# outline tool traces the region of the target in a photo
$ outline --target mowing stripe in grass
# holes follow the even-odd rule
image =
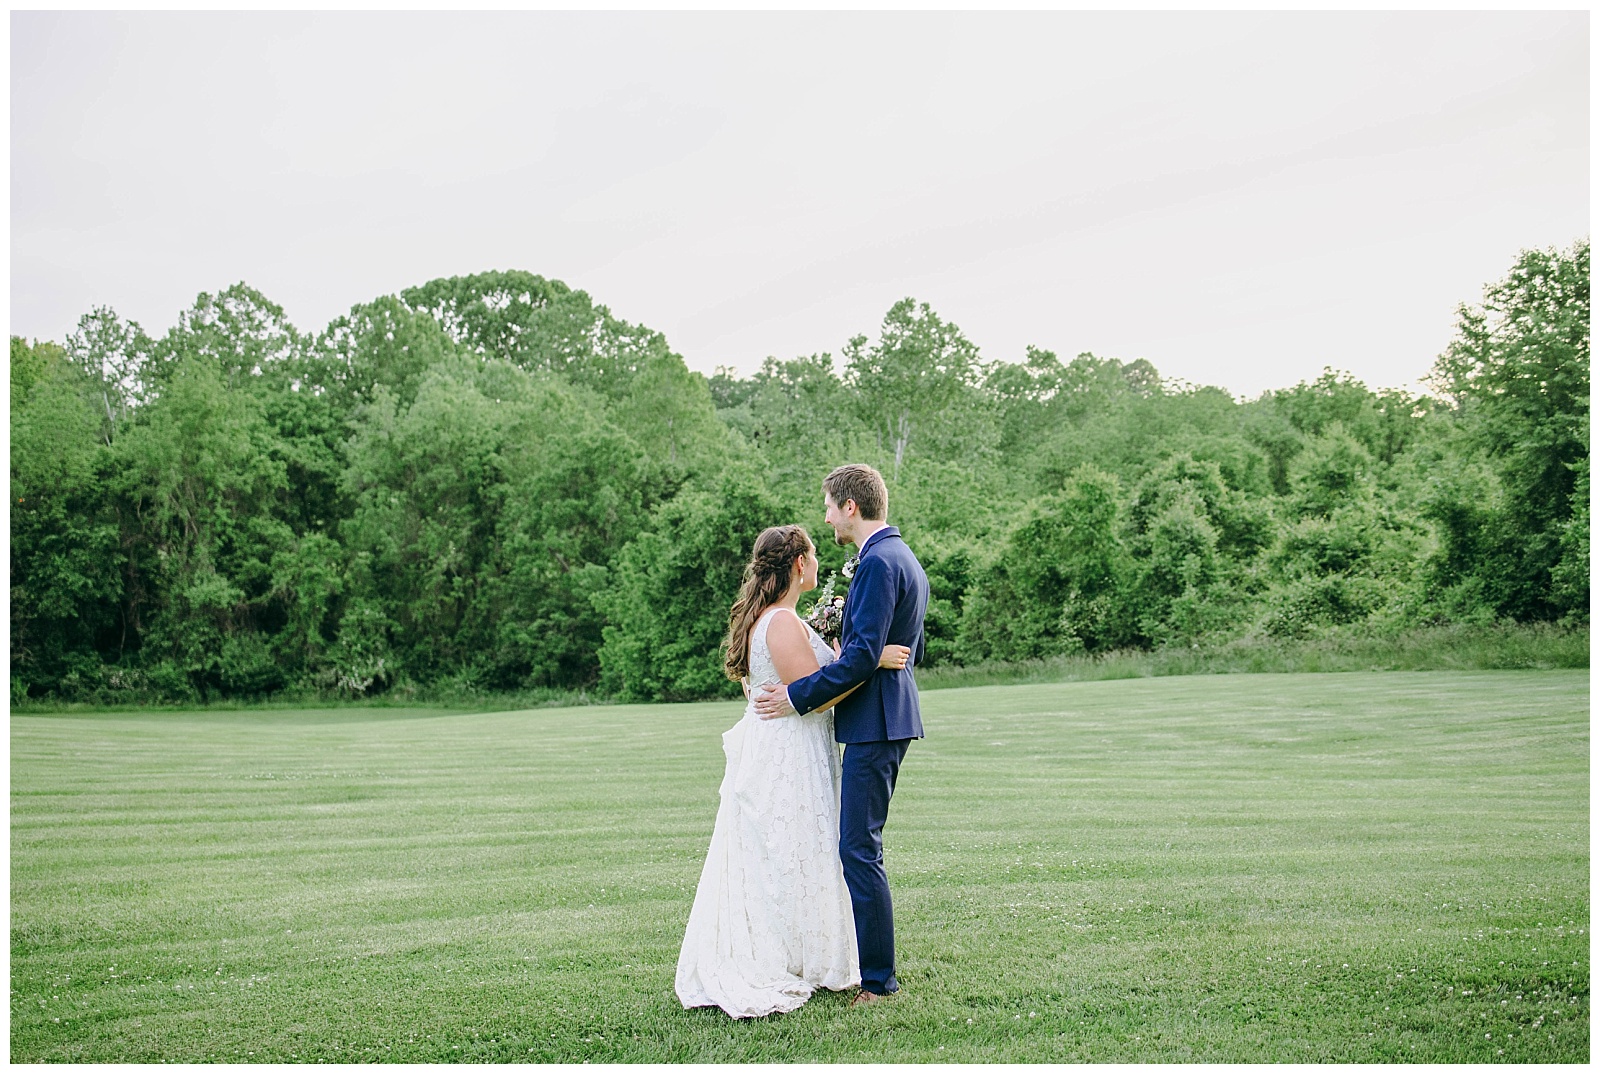
[[[938,690],[923,697],[929,737],[909,753],[886,836],[905,995],[865,1011],[824,993],[793,1014],[735,1024],[717,1011],[681,1011],[672,993],[672,970],[714,814],[722,761],[718,736],[737,716],[737,705],[627,706],[482,714],[398,710],[26,715],[12,717],[12,1060],[820,1060],[1587,1061],[1589,1032],[1588,673],[1553,671],[1192,677]]]

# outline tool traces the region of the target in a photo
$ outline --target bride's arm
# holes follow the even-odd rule
[[[768,650],[777,673],[785,685],[816,672],[820,666],[813,650],[805,627],[797,616],[780,613],[773,616],[768,626],[766,638]]]
[[[767,645],[776,670],[785,685],[816,672],[820,667],[810,643],[806,629],[797,617],[780,614],[774,617],[768,628]],[[903,646],[889,645],[880,656],[880,667],[895,668],[903,667],[909,650]],[[818,710],[832,707],[859,689],[865,683],[858,683],[836,697],[817,706]]]
[[[905,667],[910,651],[909,647],[889,644],[880,656],[879,667],[890,670],[899,670]],[[836,697],[819,706],[819,710],[833,707],[862,687],[866,683],[862,681]],[[838,651],[838,645],[835,641],[836,656]]]

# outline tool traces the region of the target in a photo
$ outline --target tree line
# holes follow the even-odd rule
[[[101,307],[62,342],[11,340],[11,697],[110,702],[264,697],[285,691],[354,697],[398,690],[587,690],[628,700],[674,701],[733,695],[719,668],[727,611],[754,535],[767,525],[798,520],[812,528],[827,572],[845,558],[821,523],[820,478],[839,461],[871,462],[890,483],[890,514],[929,571],[929,663],[1015,661],[1061,654],[1505,620],[1587,622],[1589,595],[1589,242],[1528,252],[1459,315],[1453,341],[1434,365],[1429,394],[1373,389],[1337,371],[1245,402],[1218,388],[1167,382],[1150,363],[1030,348],[1020,362],[987,362],[956,325],[909,298],[833,354],[767,360],[754,376],[694,374],[659,332],[618,319],[582,291],[521,271],[441,279],[358,306],[314,335],[300,332],[269,299],[243,284],[199,298],[159,339]]]

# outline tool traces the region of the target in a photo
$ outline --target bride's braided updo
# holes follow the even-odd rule
[[[766,528],[757,538],[745,570],[739,594],[731,609],[725,661],[725,673],[729,679],[737,681],[749,675],[749,635],[762,613],[778,602],[791,584],[792,570],[797,560],[814,548],[805,529],[797,524]]]

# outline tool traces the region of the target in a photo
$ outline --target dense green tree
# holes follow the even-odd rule
[[[107,700],[259,695],[286,688],[354,695],[392,689],[590,689],[651,701],[732,695],[719,669],[727,611],[753,537],[768,524],[797,520],[813,528],[826,573],[845,559],[821,523],[820,480],[838,462],[868,461],[887,472],[891,514],[929,572],[928,662],[1025,659],[1130,646],[1187,646],[1253,636],[1389,630],[1436,621],[1586,618],[1589,595],[1588,242],[1566,252],[1531,251],[1460,316],[1456,338],[1434,370],[1438,398],[1368,387],[1338,371],[1245,402],[1218,388],[1164,381],[1151,363],[1030,348],[1019,362],[986,363],[957,327],[910,298],[893,305],[877,332],[846,343],[840,369],[829,354],[765,362],[753,377],[694,374],[658,331],[625,322],[566,284],[517,271],[450,277],[358,305],[316,334],[301,333],[269,299],[243,284],[201,296],[160,339],[104,308],[91,311],[62,345],[11,341],[12,695]]]
[[[1201,635],[1216,624],[1208,612],[1216,614],[1225,567],[1217,531],[1208,518],[1204,502],[1192,486],[1180,486],[1174,496],[1165,497],[1135,544],[1138,561],[1135,606],[1139,613],[1139,635],[1157,644],[1186,641]]]
[[[128,420],[133,409],[148,398],[153,386],[150,381],[156,346],[136,323],[123,321],[108,307],[100,307],[81,318],[75,331],[68,337],[65,350],[67,358],[82,371],[91,384],[101,422],[100,436],[108,446],[112,442],[119,427]]]
[[[487,360],[497,359],[527,369],[565,373],[595,363],[594,333],[606,316],[580,291],[574,291],[565,284],[520,271],[494,272],[440,279],[401,292],[400,299],[407,309],[432,317],[455,343]]]
[[[151,355],[140,374],[147,395],[159,393],[176,372],[199,362],[210,366],[230,390],[249,389],[266,373],[293,364],[305,342],[296,328],[288,321],[281,307],[241,282],[213,296],[203,292],[192,307],[181,314],[177,325],[151,347]],[[275,391],[281,383],[275,378],[268,382]]]
[[[657,336],[630,375],[628,391],[609,408],[609,417],[629,434],[656,464],[663,482],[673,488],[692,475],[711,472],[720,467],[729,455],[730,445],[726,428],[718,420],[705,376],[688,370],[680,356],[667,350],[664,337]]]
[[[118,438],[113,494],[125,507],[135,576],[126,590],[128,618],[141,635],[144,664],[158,670],[164,684],[184,684],[198,693],[257,693],[283,686],[287,676],[259,632],[274,626],[272,559],[293,536],[288,526],[273,516],[272,507],[287,489],[287,474],[274,449],[275,436],[253,392],[228,386],[231,372],[197,356],[192,360],[174,359],[163,372],[161,392]]]
[[[1261,500],[1254,500],[1228,483],[1220,463],[1185,452],[1179,452],[1161,461],[1135,486],[1129,506],[1129,523],[1135,535],[1144,534],[1152,528],[1154,519],[1177,499],[1192,500],[1204,519],[1216,532],[1220,552],[1246,562],[1270,542],[1273,522],[1269,508]]]
[[[991,448],[998,436],[991,407],[981,388],[986,371],[977,349],[955,325],[940,318],[928,305],[909,298],[897,302],[884,317],[876,342],[863,335],[852,338],[845,346],[846,380],[855,393],[854,417],[871,431],[891,476],[897,477],[910,449],[937,458],[978,457]]]
[[[870,436],[854,413],[854,396],[834,370],[832,356],[824,353],[782,361],[769,356],[752,378],[734,381],[725,372],[713,381],[718,416],[759,449],[770,470],[773,485],[789,493],[784,499],[810,497],[830,467],[823,460],[843,460]]]
[[[603,401],[606,417],[628,433],[660,467],[660,480],[674,488],[692,474],[719,466],[727,451],[727,439],[705,377],[690,371],[660,333],[616,319],[605,307],[595,305],[585,293],[528,273],[513,271],[438,279],[400,294],[406,309],[431,317],[458,347],[487,361],[499,360],[529,371],[552,373]]]
[[[1520,619],[1541,619],[1587,608],[1587,555],[1568,523],[1583,511],[1574,502],[1581,475],[1587,474],[1590,382],[1590,248],[1586,239],[1567,252],[1536,250],[1524,251],[1506,278],[1487,287],[1482,305],[1459,308],[1456,337],[1435,365],[1434,381],[1458,407],[1463,433],[1491,459],[1503,491],[1497,508],[1486,513],[1467,504],[1435,511],[1453,511],[1459,520],[1476,515],[1473,533],[1447,525],[1446,541],[1467,543],[1477,554],[1472,576],[1484,599],[1497,613]],[[1458,550],[1446,549],[1445,558],[1462,559]]]
[[[37,341],[31,344],[21,337],[13,336],[10,340],[9,365],[9,381],[11,397],[14,405],[25,405],[33,386],[52,373],[53,368],[67,363],[69,359],[64,349],[58,345],[47,341]]]
[[[984,563],[966,601],[957,652],[967,660],[1015,660],[1114,647],[1130,640],[1127,590],[1131,566],[1121,537],[1123,492],[1115,477],[1086,465],[1075,472],[1062,491],[1042,498],[1029,508],[995,554]]]
[[[601,417],[596,399],[545,374],[533,374],[498,360],[473,359],[431,369],[411,405],[403,405],[382,385],[358,414],[343,487],[355,506],[342,534],[358,565],[350,589],[359,596],[338,629],[357,662],[383,659],[388,676],[407,675],[424,682],[451,676],[484,688],[591,685],[596,677],[601,623],[589,599],[603,580],[610,556],[636,533],[650,503],[650,468],[636,443]]]
[[[1574,483],[1570,498],[1573,510],[1561,529],[1558,560],[1552,571],[1552,601],[1558,607],[1582,613],[1588,611],[1590,596],[1590,459],[1586,454],[1573,465]],[[1589,441],[1589,414],[1584,414],[1581,437],[1586,445]]]
[[[10,649],[12,698],[57,688],[65,678],[96,680],[103,650],[115,657],[123,643],[119,611],[121,555],[117,527],[102,493],[107,461],[102,435],[100,383],[67,358],[61,347],[46,343],[31,345],[14,336],[11,341],[10,487]]]
[[[1169,391],[1149,363],[1141,360],[1127,363],[1083,354],[1062,368],[1056,393],[1050,398],[1039,434],[1028,444],[1019,443],[1016,457],[1037,488],[1058,488],[1076,468],[1087,463],[1117,476],[1129,487],[1137,483],[1152,464],[1173,451],[1235,433],[1238,403],[1222,389],[1177,386]]]
[[[371,402],[379,384],[388,388],[391,396],[403,404],[411,403],[426,372],[463,350],[432,315],[412,310],[391,295],[355,307],[331,323],[317,338],[310,356],[298,379],[312,392],[329,397],[347,415],[354,407]]]
[[[1272,538],[1275,523],[1270,505],[1231,486],[1218,462],[1181,451],[1162,460],[1137,483],[1130,500],[1128,516],[1129,547],[1136,564],[1130,598],[1139,625],[1138,638],[1155,643],[1187,642],[1240,625],[1249,596],[1258,586],[1256,559]],[[1261,481],[1260,468],[1246,469],[1247,476]],[[1239,456],[1219,451],[1231,463]],[[1257,459],[1245,449],[1244,458]]]
[[[608,619],[599,656],[602,669],[601,688],[628,701],[672,701],[738,696],[740,687],[724,678],[723,661],[729,611],[757,536],[768,526],[785,523],[779,503],[764,488],[758,473],[748,466],[733,466],[701,487],[688,487],[654,511],[645,530],[616,555],[607,587],[594,595],[595,604]]]
[[[1267,557],[1270,587],[1264,595],[1259,624],[1268,634],[1296,636],[1321,628],[1407,612],[1417,598],[1415,569],[1427,556],[1432,536],[1419,514],[1412,489],[1386,489],[1379,480],[1380,461],[1336,419],[1321,425],[1321,433],[1309,436],[1289,467],[1290,493],[1280,502],[1283,521]]]
[[[498,529],[494,603],[496,676],[499,685],[590,686],[598,680],[603,620],[592,599],[603,589],[612,557],[638,534],[659,494],[655,469],[635,441],[591,411],[575,405],[572,395],[552,393],[543,400],[543,411],[518,429],[500,456],[507,489]]]

